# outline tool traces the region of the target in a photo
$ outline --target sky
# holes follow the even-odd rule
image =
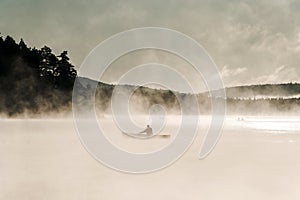
[[[193,38],[205,48],[217,65],[226,86],[289,82],[300,82],[300,0],[249,0],[245,1],[229,0],[181,0],[172,1],[168,0],[131,0],[127,1],[119,0],[37,0],[0,0],[0,30],[2,36],[10,35],[17,39],[23,38],[29,46],[40,48],[46,45],[52,48],[55,54],[59,54],[62,50],[68,50],[72,63],[78,68],[91,50],[101,42],[109,37],[122,31],[134,28],[151,26],[169,28],[179,31]],[[131,64],[140,64],[146,61],[152,62],[156,61],[174,65],[190,74],[195,74],[188,69],[188,65],[177,59],[156,51],[146,51],[142,54],[136,53],[113,63],[112,69],[107,72],[106,82],[114,82],[120,74],[129,69]],[[132,59],[140,60],[135,63]]]

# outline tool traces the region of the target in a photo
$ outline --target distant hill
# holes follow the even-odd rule
[[[17,44],[12,37],[8,36],[4,38],[0,36],[0,113],[10,117],[46,115],[52,113],[71,112],[72,94],[73,86],[77,73],[70,61],[65,50],[60,55],[54,55],[49,47],[45,46],[40,49],[32,48],[28,47],[22,39]],[[283,84],[273,84],[242,86],[226,88],[227,98],[227,114],[249,114],[253,115],[262,114],[266,115],[273,114],[300,114],[300,84],[296,83],[287,83]],[[139,87],[134,93],[132,100],[134,100],[134,108],[137,112],[144,113],[148,113],[149,108],[155,104],[159,104],[165,107],[167,111],[176,114],[180,114],[180,106],[177,98],[181,99],[186,105],[190,105],[191,99],[196,96],[202,114],[209,114],[211,109],[211,101],[209,93],[193,94],[188,94],[165,90],[161,90],[144,87]],[[115,86],[104,83],[97,83],[96,98],[96,107],[99,112],[109,112],[111,96]],[[94,81],[87,78],[81,78],[83,91],[89,82]],[[125,92],[135,86],[121,85]],[[193,113],[194,108],[190,106],[190,112]]]
[[[264,98],[292,98],[300,95],[300,84],[296,83],[286,83],[282,84],[270,84],[258,85],[242,86],[226,88],[226,93],[228,98],[255,98],[259,99]]]

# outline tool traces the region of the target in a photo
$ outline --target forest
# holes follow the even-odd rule
[[[28,47],[22,38],[18,43],[12,37],[8,36],[4,37],[0,35],[0,113],[8,117],[46,115],[49,113],[64,112],[71,112],[73,84],[77,76],[77,72],[75,68],[71,63],[67,51],[62,51],[59,55],[55,55],[52,51],[50,47],[45,46],[40,49]],[[227,98],[227,114],[261,114],[265,115],[274,114],[299,114],[300,102],[300,98],[296,96],[300,94],[300,84],[296,83],[285,83],[281,84],[265,84],[259,85],[241,86],[226,88]],[[209,93],[193,94],[187,94],[166,90],[161,90],[142,87],[139,86],[132,97],[139,100],[136,106],[140,108],[139,112],[146,112],[152,105],[159,104],[163,106],[172,113],[179,113],[180,109],[178,98],[188,104],[192,97],[196,97],[202,114],[209,114],[211,109],[211,101]],[[112,93],[115,86],[110,84],[99,82],[96,94],[96,104],[100,112],[109,112],[110,102]],[[123,85],[124,89],[135,86]],[[191,112],[195,109],[191,108]]]

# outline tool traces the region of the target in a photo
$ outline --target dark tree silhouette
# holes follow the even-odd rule
[[[73,84],[76,77],[76,70],[75,70],[73,65],[69,63],[69,58],[67,55],[67,51],[63,51],[58,57],[59,57],[58,65],[57,66],[54,70],[54,74],[56,78],[56,84],[62,88],[63,89],[69,89],[73,87]]]
[[[64,107],[70,109],[72,87],[77,74],[73,65],[71,65],[67,56],[67,52],[65,51],[58,57],[53,54],[51,49],[46,46],[39,50],[35,48],[28,48],[23,39],[17,44],[12,37],[7,36],[4,40],[1,35],[0,40],[0,112],[5,113],[11,116],[28,112],[35,114],[41,112],[45,112],[58,110]]]
[[[46,78],[53,86],[56,86],[55,80],[55,76],[54,71],[57,65],[58,61],[57,57],[53,54],[52,55],[52,51],[49,47],[45,46],[40,50],[40,54],[41,58],[39,68],[40,72],[40,76],[42,76]]]

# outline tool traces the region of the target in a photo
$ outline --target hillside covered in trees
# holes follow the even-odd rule
[[[28,112],[28,113],[51,112],[64,108],[68,108],[71,101],[71,93],[74,81],[76,77],[76,71],[73,66],[69,61],[67,51],[63,51],[60,55],[54,55],[49,47],[46,46],[40,49],[32,48],[28,47],[22,39],[17,44],[12,37],[8,36],[6,38],[0,37],[0,112],[5,113],[11,116]]]
[[[72,94],[73,86],[77,73],[70,61],[66,50],[58,55],[54,55],[51,49],[46,46],[40,49],[32,48],[28,47],[22,39],[17,43],[11,36],[0,37],[0,114],[11,117],[20,116],[35,116],[40,114],[45,115],[50,113],[65,112],[71,112]],[[249,114],[253,115],[266,114],[300,114],[300,84],[294,83],[287,83],[285,84],[275,84],[255,85],[226,88],[227,98],[227,114]],[[190,100],[196,95],[200,109],[201,114],[209,114],[211,109],[211,101],[209,93],[193,94],[187,94],[165,90],[160,90],[143,87],[140,87],[135,91],[132,99],[135,100],[134,106],[141,112],[146,113],[151,106],[156,104],[160,104],[173,113],[179,113],[180,107],[177,97],[181,98],[188,106]],[[111,96],[115,86],[99,82],[96,91],[96,107],[101,112],[109,112]],[[127,90],[132,86],[124,85],[122,89]],[[82,85],[83,89],[86,89],[87,85]],[[88,82],[93,80],[86,79]]]

